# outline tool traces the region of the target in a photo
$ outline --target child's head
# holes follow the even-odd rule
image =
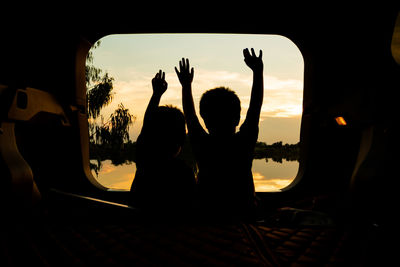
[[[236,127],[239,124],[241,107],[239,99],[235,92],[227,88],[223,87],[220,87],[206,91],[202,96],[200,102],[200,114],[203,119],[210,134],[219,135],[229,135],[235,133]]]
[[[147,132],[152,136],[151,138],[153,143],[155,147],[160,153],[169,157],[176,157],[179,153],[184,144],[186,133],[185,119],[183,114],[181,110],[175,107],[168,105],[164,106],[159,106],[153,113],[149,122],[149,128]]]

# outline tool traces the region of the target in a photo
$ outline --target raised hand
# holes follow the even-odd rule
[[[190,69],[189,59],[186,59],[182,58],[182,59],[179,63],[179,71],[175,66],[175,70],[179,80],[182,86],[186,86],[191,85],[194,75],[194,69],[192,68]]]
[[[261,71],[263,70],[262,51],[263,50],[260,50],[258,58],[256,55],[253,48],[251,48],[251,54],[248,49],[249,48],[247,48],[243,50],[244,60],[247,66],[254,71]]]
[[[165,72],[162,72],[160,69],[159,71],[152,80],[153,93],[161,96],[167,89],[168,85],[166,81],[165,80]]]

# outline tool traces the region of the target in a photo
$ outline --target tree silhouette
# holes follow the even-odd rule
[[[89,117],[95,119],[99,116],[101,109],[111,103],[113,98],[112,89],[113,91],[113,78],[108,76],[108,73],[105,73],[103,77],[96,84],[87,91],[87,105],[88,109],[87,111]]]
[[[86,59],[85,74],[86,72],[87,100],[87,108],[88,118],[95,119],[99,116],[101,109],[111,103],[113,96],[112,89],[113,91],[113,82],[114,78],[110,77],[107,72],[103,75],[101,75],[103,71],[93,65],[93,50],[99,47],[101,43],[101,41],[96,42],[88,53]]]
[[[114,78],[109,76],[107,72],[102,75],[103,71],[93,65],[93,50],[99,47],[102,42],[98,41],[94,45],[86,57],[86,85],[88,89],[86,94],[87,98],[87,109],[89,128],[90,158],[96,160],[97,164],[90,164],[90,168],[97,174],[101,168],[101,162],[104,158],[104,153],[108,154],[113,162],[121,162],[121,157],[119,152],[125,143],[129,141],[129,126],[134,122],[135,117],[129,113],[122,103],[119,104],[117,109],[111,114],[108,120],[104,123],[104,117],[100,115],[101,110],[112,102],[113,98],[113,84]],[[95,120],[100,116],[101,120],[100,124]],[[100,146],[100,149],[95,149],[95,146]]]
[[[268,159],[272,159],[275,162],[282,163],[284,158],[287,161],[299,161],[300,153],[300,143],[294,144],[284,144],[280,141],[269,145],[263,142],[257,142],[255,147],[254,156],[255,159],[260,159],[264,158],[268,163]]]

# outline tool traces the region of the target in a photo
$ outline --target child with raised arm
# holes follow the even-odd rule
[[[189,60],[182,59],[179,63],[179,69],[175,69],[182,87],[182,94],[183,108],[187,123],[189,135],[198,168],[198,186],[201,206],[216,214],[226,214],[230,216],[251,216],[255,207],[255,193],[252,172],[252,165],[254,149],[258,136],[258,126],[263,98],[263,73],[262,50],[257,57],[253,49],[243,51],[245,64],[253,71],[253,83],[249,108],[245,120],[237,133],[236,129],[240,120],[240,101],[235,92],[227,88],[222,87],[209,90],[202,95],[200,102],[200,114],[208,130],[208,134],[200,124],[196,114],[193,101],[191,84],[194,76],[194,69],[189,67]]]
[[[185,120],[183,113],[177,108],[170,106],[159,106],[160,99],[166,90],[168,85],[165,79],[165,73],[160,70],[152,80],[153,93],[145,113],[142,129],[136,143],[136,166],[137,168],[134,180],[131,187],[131,204],[147,210],[154,210],[167,212],[172,211],[180,211],[184,208],[190,208],[195,190],[196,183],[193,170],[182,161],[178,156],[183,146],[186,135]]]

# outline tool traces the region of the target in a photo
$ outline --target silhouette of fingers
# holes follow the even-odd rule
[[[183,68],[182,60],[180,60],[179,63],[179,71],[182,72]]]
[[[181,71],[185,70],[186,71],[190,70],[189,69],[189,60],[184,58],[182,58],[181,63]]]
[[[160,72],[157,72],[154,78],[153,79],[153,80],[160,79],[165,80],[165,72],[164,72],[161,70],[158,71]]]
[[[189,59],[181,58],[183,59],[179,61],[179,71],[175,66],[175,72],[176,70],[177,74],[182,73],[180,72],[185,71],[189,72],[190,66]]]
[[[190,65],[189,64],[189,59],[186,59],[186,68],[189,72]]]
[[[243,50],[243,54],[245,58],[248,58],[250,55],[248,48],[247,48]]]
[[[250,58],[248,57],[262,58],[262,50],[260,50],[259,55],[258,57],[257,56],[254,50],[254,48],[250,48],[252,49],[249,51],[249,49],[247,48],[243,50],[243,54],[245,58]],[[251,54],[250,52],[251,51]]]
[[[174,67],[176,73],[181,83],[185,83],[185,85],[188,81],[190,84],[192,80],[194,75],[194,68],[190,68],[190,66],[189,59],[182,58],[179,62],[179,71],[177,67]]]

